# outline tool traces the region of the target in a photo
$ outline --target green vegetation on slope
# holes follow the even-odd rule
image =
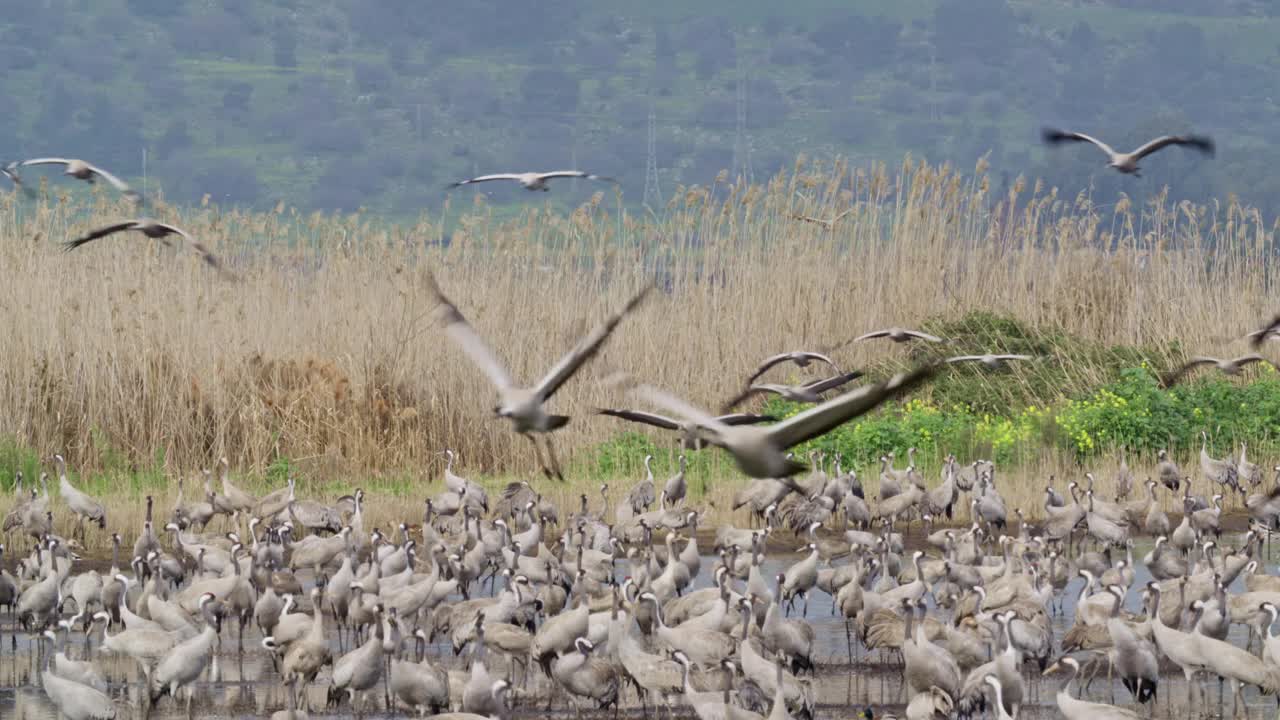
[[[80,155],[94,160],[179,201],[197,203],[206,192],[217,202],[352,210],[364,206],[407,218],[441,205],[445,183],[471,173],[574,164],[622,177],[629,203],[642,199],[649,109],[655,110],[661,189],[668,198],[680,185],[705,184],[733,164],[739,78],[745,77],[745,122],[757,180],[791,163],[796,154],[845,155],[859,165],[912,153],[967,168],[986,153],[1002,184],[1024,174],[1112,203],[1121,190],[1140,200],[1170,184],[1175,198],[1241,197],[1274,212],[1279,189],[1270,134],[1280,18],[1273,3],[1115,0],[1083,4],[1041,0],[914,0],[892,3],[809,0],[788,4],[718,0],[696,3],[563,0],[534,4],[488,0],[426,7],[408,0],[381,2],[278,0],[271,3],[117,0],[68,7],[0,0],[0,96],[9,101],[0,125],[5,155]],[[1117,177],[1086,147],[1045,154],[1037,145],[1036,126],[1046,122],[1079,125],[1122,147],[1155,133],[1196,128],[1227,138],[1213,163],[1176,150],[1149,160],[1143,179]],[[539,201],[575,205],[600,187],[583,182],[565,184]],[[514,187],[486,186],[499,203],[530,202],[531,196]],[[115,37],[121,42],[83,43],[84,37]]]
[[[919,465],[936,468],[948,452],[962,458],[989,457],[1000,463],[1021,466],[1034,465],[1049,455],[1064,454],[1084,463],[1122,448],[1149,457],[1164,448],[1178,456],[1200,446],[1202,430],[1210,434],[1210,449],[1216,457],[1238,452],[1240,442],[1247,442],[1257,456],[1280,451],[1280,373],[1263,364],[1243,382],[1209,371],[1169,390],[1160,388],[1156,374],[1146,360],[1128,364],[1143,355],[1129,348],[1097,348],[1059,332],[1039,337],[1012,319],[975,314],[955,323],[935,325],[934,330],[982,327],[996,334],[977,333],[971,337],[991,337],[992,351],[1037,354],[1041,359],[992,372],[976,364],[951,367],[934,383],[900,406],[887,408],[841,426],[825,436],[795,449],[800,456],[813,449],[843,456],[845,469],[873,467],[881,455],[914,447],[920,451]],[[604,476],[637,474],[645,454],[655,454],[654,468],[669,469],[673,452],[644,434],[626,433],[597,447],[594,468]],[[689,454],[690,467],[711,475],[729,462],[722,452],[711,450]],[[763,403],[762,412],[786,418],[810,407],[772,397]],[[1091,388],[1082,377],[1106,378]],[[887,375],[888,369],[875,369],[870,375]],[[938,355],[933,348],[917,355]]]

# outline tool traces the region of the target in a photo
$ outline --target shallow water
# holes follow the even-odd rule
[[[820,717],[852,718],[870,703],[879,715],[902,710],[900,665],[894,660],[862,654],[859,663],[849,665],[844,620],[832,614],[832,598],[817,590],[810,596],[807,620],[817,629],[815,691]],[[225,623],[218,651],[194,690],[193,708],[195,717],[257,718],[285,707],[285,692],[270,658],[262,648],[256,627],[246,630],[244,652],[239,652],[233,622]],[[0,619],[0,718],[20,720],[54,720],[57,711],[41,689],[39,673],[48,644],[36,643],[7,617]],[[164,699],[145,716],[139,701],[140,673],[133,660],[98,651],[99,635],[87,640],[77,630],[67,646],[67,654],[78,659],[93,657],[111,686],[119,717],[185,718],[185,700]],[[1144,717],[1185,718],[1187,688],[1180,671],[1164,667],[1156,704],[1137,711]],[[1024,673],[1030,698],[1019,717],[1026,719],[1059,717],[1054,696],[1062,682],[1056,677],[1041,678],[1030,663]],[[515,715],[547,714],[548,700],[554,714],[574,712],[565,699],[534,667],[527,693],[520,696]],[[325,668],[307,691],[313,716],[351,717],[351,705],[325,711],[330,668]],[[1056,641],[1073,623],[1075,599],[1083,581],[1077,579],[1064,591],[1063,611],[1052,618]],[[1104,674],[1094,682],[1086,699],[1129,704],[1129,694],[1118,682],[1109,688]],[[1277,702],[1250,689],[1245,692],[1250,717],[1275,717]],[[388,712],[381,688],[367,695],[365,717],[403,716],[406,711]],[[428,654],[450,668],[463,667],[445,640],[428,647]],[[705,557],[694,588],[709,587],[716,557]],[[769,577],[786,569],[797,557],[772,557],[764,563]],[[636,697],[629,689],[622,704],[628,715],[640,715]],[[1233,626],[1230,641],[1243,648],[1247,631]],[[1134,588],[1138,588],[1150,578],[1139,562]],[[1130,610],[1138,609],[1138,592],[1132,589],[1125,603]],[[1217,682],[1207,683],[1211,705],[1217,709]],[[490,655],[491,670],[501,673],[504,664]],[[1229,687],[1224,714],[1231,717]],[[624,562],[618,562],[619,576],[625,574]],[[339,653],[336,638],[333,643],[335,658]],[[1146,549],[1134,551],[1140,559]]]

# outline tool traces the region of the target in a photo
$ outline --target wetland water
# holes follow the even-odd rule
[[[870,704],[879,718],[903,710],[901,667],[897,659],[862,653],[857,664],[849,665],[844,620],[833,613],[832,598],[815,589],[810,598],[808,620],[816,629],[814,691],[818,718],[853,718]],[[246,630],[244,652],[238,652],[234,621],[226,621],[215,656],[195,686],[193,715],[198,718],[259,718],[285,707],[285,690],[256,628]],[[59,715],[41,687],[39,672],[50,644],[35,642],[6,616],[0,619],[0,720],[52,720]],[[166,697],[145,716],[140,706],[141,673],[133,660],[99,651],[100,629],[87,641],[78,629],[67,643],[66,654],[77,659],[92,657],[110,684],[119,718],[185,718],[185,702]],[[574,715],[574,711],[557,687],[533,665],[528,689],[517,694],[513,716],[547,715],[548,701],[554,714]],[[1157,703],[1149,707],[1132,706],[1141,717],[1186,718],[1187,687],[1180,669],[1162,664]],[[1033,662],[1023,668],[1029,699],[1018,716],[1026,720],[1061,717],[1054,698],[1064,678],[1042,677]],[[324,709],[331,668],[326,666],[308,689],[312,717],[352,717],[349,702],[336,709]],[[1056,650],[1074,621],[1074,606],[1083,582],[1077,578],[1063,592],[1062,612],[1052,616]],[[1105,673],[1094,681],[1086,699],[1127,704],[1131,697],[1118,681],[1109,689]],[[1276,700],[1249,689],[1245,692],[1251,718],[1277,718]],[[412,716],[403,706],[389,713],[380,688],[368,694],[364,715],[371,718]],[[463,661],[454,655],[447,639],[438,640],[426,650],[431,657],[453,671],[463,669]],[[1138,610],[1140,588],[1150,577],[1139,561],[1134,585],[1126,599],[1126,609]],[[718,558],[705,556],[694,588],[712,586],[711,569]],[[770,577],[794,562],[796,557],[771,556],[764,563]],[[638,717],[641,713],[634,691],[627,687],[621,704],[625,714]],[[505,661],[490,652],[487,662],[496,678],[506,671]],[[1229,640],[1238,647],[1245,646],[1245,629],[1234,625]],[[1205,681],[1210,705],[1217,711],[1217,682]],[[1222,716],[1231,717],[1230,686]],[[690,708],[677,703],[677,712],[692,717]],[[1140,559],[1150,546],[1135,547],[1135,556]],[[619,577],[625,574],[625,561],[616,563]],[[331,618],[326,618],[326,629],[336,636]],[[1277,567],[1269,563],[1266,571],[1274,573]],[[334,655],[338,655],[337,639],[333,640]],[[800,612],[799,601],[791,617]],[[1241,590],[1239,579],[1232,591]]]

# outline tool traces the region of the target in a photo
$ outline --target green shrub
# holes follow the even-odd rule
[[[267,482],[270,486],[277,487],[285,485],[289,477],[294,476],[297,472],[296,468],[288,457],[278,455],[266,469],[265,473]]]
[[[38,478],[43,466],[40,457],[28,448],[20,446],[11,438],[7,438],[0,443],[0,488],[4,488],[5,492],[12,492],[15,486],[17,472],[21,471],[24,476],[24,491],[38,483]]]
[[[1082,458],[1125,446],[1139,452],[1154,452],[1162,448],[1185,451],[1199,444],[1201,430],[1209,433],[1216,455],[1235,450],[1239,441],[1249,442],[1259,448],[1273,446],[1280,423],[1280,376],[1267,365],[1262,377],[1244,386],[1218,376],[1210,376],[1167,390],[1160,389],[1156,378],[1146,368],[1129,368],[1122,371],[1120,380],[1102,388],[1086,398],[1065,401],[1057,412],[1056,421],[1061,430],[1061,443]]]
[[[842,425],[826,435],[795,448],[797,455],[803,456],[812,450],[820,450],[830,455],[840,452],[845,469],[877,463],[879,457],[891,451],[900,454],[907,448],[915,446],[923,458],[936,460],[945,450],[971,446],[977,418],[966,408],[958,406],[945,410],[923,399],[912,399],[899,408],[879,412]],[[766,404],[766,412],[781,417],[789,417],[809,407],[774,398]]]

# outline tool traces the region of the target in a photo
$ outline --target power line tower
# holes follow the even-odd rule
[[[653,203],[662,203],[662,195],[660,189],[656,153],[656,115],[654,105],[651,100],[648,115],[647,148],[646,172],[643,199],[643,204],[649,206]]]
[[[751,176],[750,145],[746,130],[747,110],[747,89],[748,81],[740,50],[737,57],[736,103],[736,129],[733,153],[733,174],[732,178],[735,182],[740,178],[744,178],[750,183]]]

